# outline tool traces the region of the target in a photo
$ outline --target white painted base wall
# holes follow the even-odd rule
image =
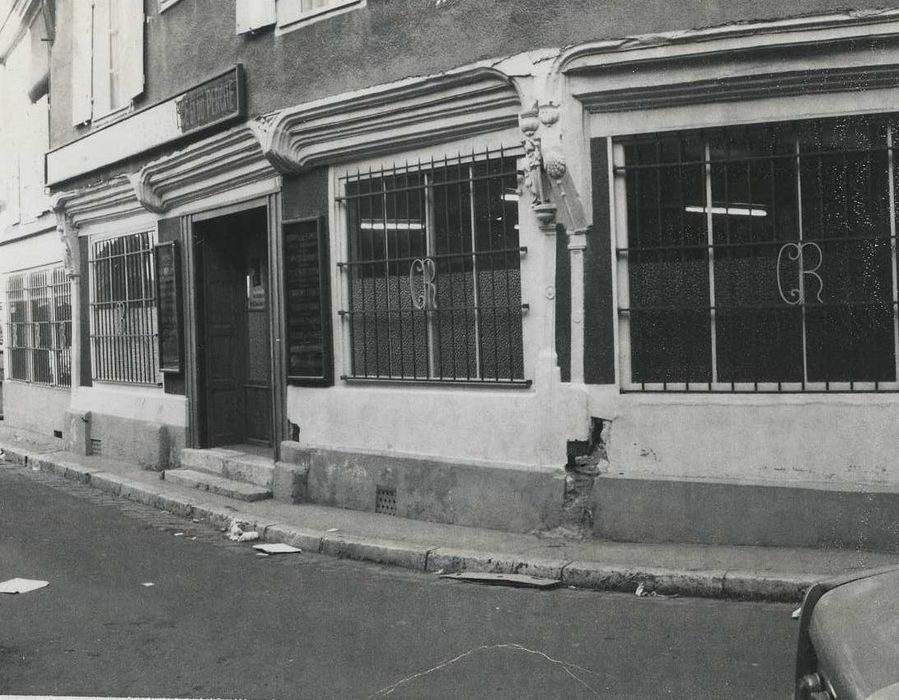
[[[186,427],[188,423],[187,399],[183,396],[167,394],[161,388],[128,386],[107,384],[97,384],[91,387],[80,387],[73,394],[71,408],[72,412],[91,412],[120,418],[180,427]]]
[[[597,391],[591,398],[592,414],[612,418],[609,449],[610,472],[627,476],[690,477],[725,479],[759,479],[790,482],[872,482],[899,485],[899,396],[891,395],[672,396],[604,395]]]
[[[397,454],[470,463],[523,465],[536,467],[563,467],[566,462],[566,441],[583,438],[587,427],[585,394],[561,388],[548,392],[462,388],[339,386],[326,389],[289,387],[287,394],[287,418],[300,427],[300,442],[302,446],[336,450]]]
[[[53,437],[54,431],[61,431],[65,435],[68,429],[66,414],[70,399],[70,390],[25,383],[19,381],[5,380],[3,384],[3,410],[5,427],[18,428],[34,432],[46,437]]]

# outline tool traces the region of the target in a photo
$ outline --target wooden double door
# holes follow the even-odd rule
[[[270,292],[267,247],[267,215],[264,207],[194,223],[194,234],[197,290],[197,350],[200,410],[200,442],[203,447],[244,444],[271,445],[273,431],[272,412]]]

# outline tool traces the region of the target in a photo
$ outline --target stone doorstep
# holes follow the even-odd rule
[[[807,588],[822,577],[807,575],[722,571],[675,570],[641,567],[608,566],[596,561],[548,561],[520,555],[428,546],[397,541],[379,540],[339,533],[332,533],[261,520],[257,515],[201,502],[176,491],[155,487],[120,476],[64,463],[50,455],[40,455],[32,467],[69,479],[76,480],[120,497],[174,513],[185,518],[200,517],[214,527],[223,528],[237,520],[260,532],[262,541],[290,544],[315,553],[436,573],[463,569],[472,572],[508,572],[560,578],[564,584],[581,588],[633,592],[641,582],[649,593],[676,594],[689,596],[799,602]],[[172,470],[165,476],[174,486],[179,481],[167,477],[174,472],[191,470]]]
[[[271,490],[273,482],[274,466],[273,459],[226,449],[202,449],[186,448],[181,450],[180,458],[181,462],[181,467],[201,472],[206,472],[223,478],[257,485]]]
[[[210,473],[181,468],[164,472],[164,480],[177,485],[203,490],[237,500],[250,502],[268,499],[272,497],[272,491],[264,487],[215,475]]]

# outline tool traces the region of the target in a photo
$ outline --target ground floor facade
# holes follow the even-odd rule
[[[817,17],[535,52],[299,105],[230,126],[93,186],[53,185],[71,288],[69,391],[23,379],[22,371],[41,371],[43,359],[14,360],[18,316],[11,311],[26,265],[3,271],[7,304],[5,420],[40,425],[50,404],[63,403],[65,440],[80,451],[132,459],[148,468],[175,468],[187,449],[268,448],[287,497],[442,521],[526,531],[576,525],[599,535],[665,537],[642,530],[615,530],[630,509],[649,519],[661,511],[714,539],[716,513],[703,501],[723,486],[739,487],[716,500],[737,531],[754,517],[759,526],[748,542],[778,543],[762,531],[780,488],[792,488],[786,519],[830,494],[891,494],[898,487],[899,339],[896,244],[897,17],[881,14]],[[49,375],[63,384],[57,348]],[[737,517],[732,505],[754,503]]]

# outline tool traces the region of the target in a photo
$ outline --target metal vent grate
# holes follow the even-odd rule
[[[102,455],[102,443],[101,439],[97,438],[90,438],[90,450],[92,455]]]
[[[381,514],[396,515],[396,488],[377,487],[376,492],[376,499],[375,512]]]

